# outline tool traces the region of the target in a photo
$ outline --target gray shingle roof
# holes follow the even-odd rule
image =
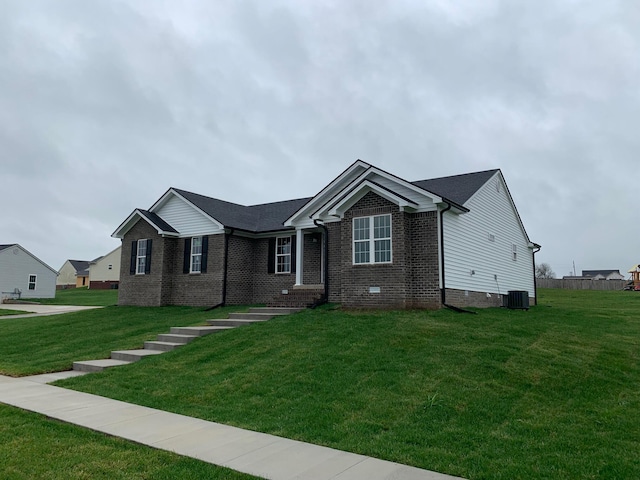
[[[608,275],[612,273],[615,273],[620,274],[620,270],[582,270],[582,276],[585,277],[594,277],[598,275],[602,275],[606,277]]]
[[[88,275],[89,263],[89,261],[73,260],[69,260],[69,261],[72,265],[76,271],[77,276],[78,275]]]
[[[256,233],[283,229],[283,222],[292,214],[308,202],[311,198],[306,198],[270,203],[251,206],[245,206],[197,194],[183,190],[172,188],[178,193],[197,207],[227,227],[234,228]]]
[[[221,223],[226,227],[239,229],[255,233],[283,230],[283,223],[313,198],[311,197],[250,206],[246,206],[209,197],[179,189],[173,187],[173,190],[204,212]],[[412,184],[456,203],[462,205],[499,170],[495,169],[485,171],[413,182]],[[156,215],[158,222],[151,220],[159,226],[162,219]],[[155,215],[150,212],[142,211],[146,215]]]
[[[151,222],[163,231],[165,232],[178,233],[175,229],[155,213],[141,209],[137,210]]]
[[[462,206],[466,201],[499,170],[494,169],[484,171],[465,174],[438,178],[411,182],[414,185],[452,201]]]

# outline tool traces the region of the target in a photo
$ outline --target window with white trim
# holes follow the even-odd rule
[[[147,239],[141,239],[137,241],[136,266],[136,274],[145,274],[146,263],[147,249]]]
[[[202,237],[193,237],[191,241],[191,252],[190,273],[200,273],[202,264]]]
[[[28,288],[30,290],[36,290],[37,279],[37,275],[31,274],[29,275]]]
[[[391,225],[391,214],[380,215],[367,217],[358,217],[353,219],[353,264],[367,264],[390,263],[392,260]]]
[[[278,237],[276,240],[276,273],[291,273],[291,237],[290,236],[286,237]]]

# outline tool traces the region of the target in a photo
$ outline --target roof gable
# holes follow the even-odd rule
[[[439,204],[450,204],[457,213],[468,211],[463,205],[498,170],[494,170],[414,182],[410,182],[359,160],[337,178],[286,221],[285,225],[299,225],[306,224],[315,219],[328,220],[332,217],[340,216],[340,206],[348,207],[369,190],[397,204],[399,208],[420,211],[435,210]]]
[[[164,220],[155,213],[140,209],[135,209],[127,218],[116,230],[112,235],[112,237],[120,238],[124,238],[124,235],[141,219],[145,221],[153,227],[160,235],[167,236],[178,236],[178,232]]]
[[[6,244],[0,245],[0,253],[4,254],[9,248],[14,247],[20,250],[35,260],[54,273],[58,276],[58,271],[53,268],[41,260],[30,252],[20,245],[16,243],[12,244]]]

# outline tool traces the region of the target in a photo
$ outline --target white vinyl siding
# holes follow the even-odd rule
[[[12,292],[16,289],[21,290],[21,298],[25,299],[32,298],[54,298],[56,290],[56,281],[57,273],[48,266],[19,246],[11,246],[0,251],[0,298],[7,295],[3,295],[2,292]],[[29,287],[29,281],[31,276],[36,276],[35,289],[30,291]]]
[[[506,294],[508,290],[527,290],[530,296],[534,296],[533,254],[519,221],[506,189],[502,183],[502,177],[498,171],[465,205],[471,211],[460,215],[450,212],[444,213],[444,234],[445,280],[447,289],[454,289],[481,292]],[[500,182],[500,188],[496,188],[496,182]]]
[[[117,247],[117,248],[103,257],[96,261],[96,263],[89,266],[89,282],[102,281],[109,281],[114,282],[119,280],[121,264],[121,247]]]
[[[173,196],[159,209],[154,212],[175,229],[182,235],[189,236],[199,235],[205,233],[214,233],[218,231],[223,231],[220,226],[180,198]]]

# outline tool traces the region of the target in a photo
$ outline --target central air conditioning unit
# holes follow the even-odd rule
[[[529,303],[529,298],[528,291],[509,291],[506,300],[506,307],[510,309],[521,309],[528,310],[530,306]]]

